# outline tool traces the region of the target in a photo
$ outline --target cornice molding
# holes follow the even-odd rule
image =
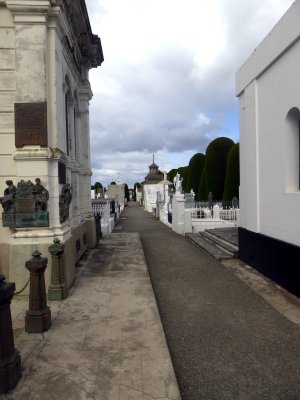
[[[47,13],[51,6],[51,5],[49,0],[6,0],[5,2],[6,6],[11,12],[32,13]]]
[[[14,160],[43,160],[51,158],[50,148],[30,147],[23,147],[25,148],[17,149],[14,151],[13,156]]]

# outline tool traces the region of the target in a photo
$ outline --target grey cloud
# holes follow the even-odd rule
[[[134,181],[139,180],[147,171],[146,159],[154,152],[164,154],[166,160],[171,154],[194,153],[205,150],[208,143],[217,136],[237,136],[237,132],[233,132],[230,118],[237,118],[238,105],[235,96],[235,73],[275,22],[272,13],[263,15],[262,10],[266,10],[265,4],[259,0],[243,1],[228,0],[219,2],[227,25],[225,32],[226,47],[212,66],[201,74],[194,73],[197,69],[193,53],[186,47],[172,43],[168,46],[161,47],[158,43],[157,48],[152,51],[142,65],[133,64],[128,60],[110,60],[104,52],[105,62],[98,72],[100,80],[103,67],[106,75],[117,82],[117,89],[115,94],[96,93],[91,103],[90,115],[91,123],[91,144],[93,168],[96,174],[104,174],[107,179],[117,171],[125,173]],[[100,15],[106,12],[105,8],[100,9],[96,0],[88,0],[89,8]],[[206,117],[208,122],[199,121],[199,115]],[[101,25],[98,33],[101,37]]]

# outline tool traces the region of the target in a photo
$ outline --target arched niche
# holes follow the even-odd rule
[[[284,136],[285,140],[285,172],[286,188],[287,192],[294,192],[300,190],[300,161],[299,163],[300,155],[300,111],[298,107],[293,107],[288,111],[286,118],[286,131]]]

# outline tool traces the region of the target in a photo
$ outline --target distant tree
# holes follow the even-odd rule
[[[219,137],[211,142],[208,146],[206,150],[206,160],[205,164],[206,170],[206,175],[207,193],[212,192],[214,200],[221,200],[223,197],[224,187],[226,172],[226,168],[227,156],[229,151],[235,143],[231,139],[224,137]]]
[[[198,197],[199,188],[201,176],[205,163],[205,155],[201,153],[196,153],[190,160],[189,164],[187,180],[186,187],[186,192],[190,192],[192,188],[193,190],[197,197]]]
[[[100,182],[96,182],[94,185],[95,189],[98,189],[103,188],[102,184]]]
[[[125,184],[125,199],[128,201],[130,201],[129,189],[127,184]]]
[[[208,197],[207,186],[207,181],[206,183],[207,178],[206,173],[206,168],[204,165],[204,168],[202,170],[199,187],[197,198],[198,200],[202,201],[206,201]]]
[[[182,182],[182,186],[183,192],[186,192],[187,183],[187,179],[189,168],[189,166],[185,166],[183,167],[179,167],[177,171],[180,175],[183,181]]]
[[[98,198],[98,194],[102,191],[100,190],[103,190],[103,187],[101,183],[100,182],[96,182],[93,186],[93,189],[91,190],[94,190],[95,196],[95,198]]]
[[[136,189],[141,189],[141,184],[138,182],[137,181],[134,185],[133,192],[133,200],[136,201]]]
[[[113,181],[109,184],[113,185],[116,185],[116,182]]]
[[[175,177],[178,170],[176,169],[172,169],[167,173],[167,177],[169,181],[173,182],[174,178]]]
[[[223,201],[231,201],[233,197],[239,197],[240,174],[239,171],[239,143],[235,143],[231,148],[228,153],[227,159],[225,184],[223,196]]]

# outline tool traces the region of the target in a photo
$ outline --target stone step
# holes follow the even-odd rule
[[[231,256],[236,258],[238,253],[238,247],[231,243],[217,236],[213,233],[213,230],[209,230],[211,231],[206,231],[200,232],[200,236],[202,236],[205,240],[209,241],[215,245],[216,246],[220,248],[224,251],[230,254]]]
[[[204,238],[198,234],[197,234],[190,233],[186,234],[186,237],[193,242],[193,243],[201,248],[216,259],[220,261],[227,259],[231,259],[232,255],[220,248],[215,245],[211,242]]]

